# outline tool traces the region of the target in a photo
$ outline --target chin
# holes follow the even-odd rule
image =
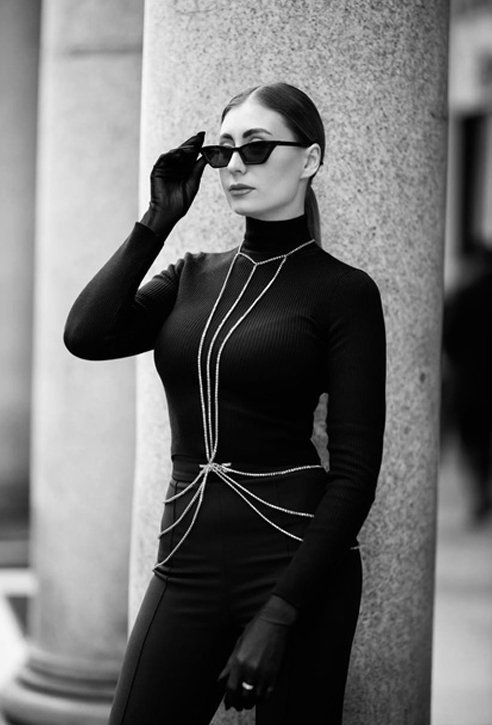
[[[237,214],[243,216],[254,216],[263,214],[266,210],[258,208],[258,205],[253,203],[249,200],[244,199],[230,199],[229,204],[232,210]]]

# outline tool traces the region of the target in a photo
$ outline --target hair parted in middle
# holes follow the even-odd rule
[[[280,114],[298,142],[308,145],[315,143],[319,144],[321,151],[321,164],[324,159],[326,144],[324,125],[317,107],[307,94],[293,85],[283,82],[278,82],[270,84],[259,85],[248,88],[235,95],[224,108],[221,117],[221,123],[230,111],[252,97],[263,106]],[[320,216],[316,197],[312,187],[312,176],[308,184],[305,202],[305,210],[309,230],[315,240],[321,242]]]

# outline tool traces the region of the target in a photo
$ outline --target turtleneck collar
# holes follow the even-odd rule
[[[244,239],[241,248],[243,252],[257,256],[267,257],[286,253],[311,239],[308,229],[306,214],[291,219],[276,221],[265,221],[246,216],[246,227]]]

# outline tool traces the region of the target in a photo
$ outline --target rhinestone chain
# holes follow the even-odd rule
[[[271,503],[250,491],[233,478],[231,474],[257,478],[277,476],[305,470],[323,468],[320,464],[305,465],[269,472],[246,472],[231,468],[232,463],[220,463],[214,460],[217,453],[219,437],[219,386],[220,364],[222,353],[230,337],[273,285],[289,256],[315,241],[311,240],[286,253],[261,261],[256,261],[240,250],[236,252],[227,273],[219,294],[207,319],[200,340],[197,359],[198,367],[198,379],[204,438],[204,444],[207,462],[199,466],[200,470],[196,477],[181,492],[166,498],[165,503],[173,502],[185,494],[198,484],[196,491],[177,520],[160,532],[159,539],[178,526],[197,501],[190,524],[180,540],[164,560],[157,563],[156,567],[165,564],[183,544],[193,527],[201,507],[209,474],[214,473],[239,496],[266,522],[285,535],[298,541],[302,539],[279,526],[258,509],[250,499],[279,512],[300,517],[313,518],[313,514],[288,509]],[[212,354],[214,346],[221,331],[244,295],[258,267],[279,260],[281,260],[272,278],[247,309],[230,329],[218,349],[214,371],[214,382],[212,385]],[[245,258],[253,265],[251,271],[234,303],[222,319],[210,341],[205,361],[205,376],[203,372],[203,353],[206,336],[214,316],[222,299],[236,261],[241,256]]]

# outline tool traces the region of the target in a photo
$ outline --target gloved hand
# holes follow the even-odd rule
[[[197,193],[202,175],[206,162],[204,158],[197,159],[199,152],[204,140],[205,132],[200,132],[188,139],[178,147],[160,155],[153,167],[150,177],[151,183],[151,194],[149,208],[140,221],[151,228],[157,236],[163,237],[167,234],[178,220],[184,216],[190,207]]]
[[[296,611],[294,607],[278,597],[272,597],[269,601],[249,623],[240,637],[225,667],[219,676],[219,680],[223,678],[227,679],[224,701],[226,710],[232,707],[239,711],[252,708],[256,703],[269,697],[272,692],[281,667],[291,626],[296,619]],[[244,684],[254,686],[246,689]]]

